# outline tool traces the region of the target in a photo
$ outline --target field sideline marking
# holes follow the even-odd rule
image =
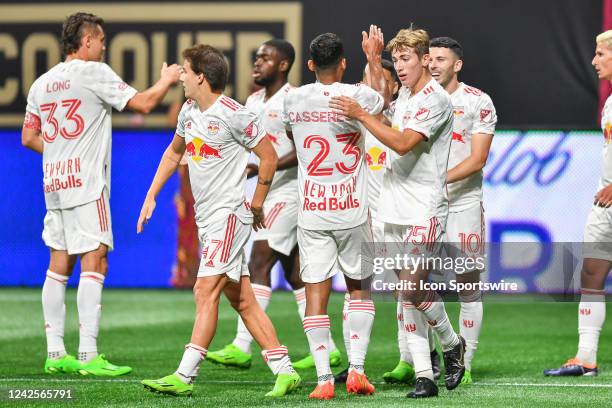
[[[112,383],[140,383],[140,380],[114,378],[110,379],[90,378],[27,378],[19,377],[17,378],[0,378],[0,383],[13,382],[25,382],[27,381],[57,383],[65,382],[85,384],[89,382],[103,383],[107,382]],[[612,384],[587,384],[547,383],[521,383],[505,382],[501,383],[489,382],[476,382],[471,385],[480,386],[523,387],[554,387],[577,388],[612,388]],[[205,380],[204,383],[209,384],[251,384],[253,385],[274,384],[274,381],[259,381],[247,380],[243,381],[223,380]],[[302,384],[313,385],[317,382],[305,382]],[[373,384],[380,385],[386,384],[383,382],[372,382]]]

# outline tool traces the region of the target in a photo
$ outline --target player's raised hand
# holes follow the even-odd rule
[[[251,206],[251,211],[253,215],[253,227],[256,232],[260,229],[266,228],[264,221],[264,215],[263,208],[261,207],[257,207]]]
[[[179,81],[180,76],[182,67],[176,64],[169,65],[165,62],[164,62],[161,69],[160,78],[165,80],[173,84]]]
[[[149,219],[151,218],[156,205],[155,199],[147,197],[145,200],[141,209],[140,215],[137,224],[137,233],[141,233],[143,231],[144,225],[148,223]]]
[[[369,61],[373,61],[373,60],[381,57],[382,52],[384,48],[384,37],[381,29],[375,25],[371,25],[368,33],[362,30],[362,49],[368,60]]]
[[[329,103],[329,107],[336,113],[338,113],[346,117],[359,120],[368,113],[359,105],[359,103],[352,98],[345,96],[335,96],[337,97],[332,97]]]
[[[612,185],[609,185],[598,192],[595,196],[595,200],[594,204],[598,206],[606,208],[610,208],[612,205]]]

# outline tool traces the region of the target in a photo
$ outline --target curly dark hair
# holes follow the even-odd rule
[[[65,21],[62,28],[62,36],[61,40],[62,44],[62,50],[65,56],[77,51],[80,47],[81,39],[88,29],[94,29],[98,26],[103,28],[104,24],[104,20],[102,18],[92,14],[83,12],[77,12],[77,13],[70,15]]]

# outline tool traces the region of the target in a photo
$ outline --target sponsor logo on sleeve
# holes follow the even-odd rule
[[[480,112],[480,122],[482,123],[486,123],[491,121],[492,117],[492,110],[485,109],[481,109]]]
[[[423,121],[427,119],[430,113],[430,110],[426,108],[420,108],[415,115],[415,119],[416,119],[419,121]]]
[[[255,136],[259,133],[259,129],[257,123],[254,122],[256,121],[252,121],[244,130],[244,134],[245,133],[247,137],[251,138]]]

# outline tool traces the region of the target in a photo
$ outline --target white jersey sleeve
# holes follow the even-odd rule
[[[472,130],[472,134],[480,133],[487,134],[494,134],[497,121],[496,111],[492,101],[489,95],[483,93],[478,100],[477,111],[477,115],[474,116],[474,121]]]
[[[377,92],[368,86],[360,83],[358,89],[354,96],[355,100],[359,103],[364,110],[373,115],[377,115],[382,112],[384,105],[384,98]]]
[[[90,70],[84,72],[89,78],[83,83],[88,87],[105,103],[120,111],[124,109],[130,99],[136,95],[137,91],[126,83],[105,63],[98,63],[91,66]]]
[[[29,114],[34,115],[40,119],[41,115],[38,99],[37,97],[39,93],[39,88],[41,83],[41,79],[39,77],[32,85],[28,93],[26,109],[26,113]]]
[[[416,111],[412,112],[403,129],[411,129],[422,134],[428,141],[434,133],[436,133],[441,124],[444,122],[450,107],[447,101],[443,100],[439,92],[429,91],[431,92],[425,94],[425,96],[416,107]]]
[[[249,149],[253,149],[265,137],[266,133],[263,127],[255,114],[242,106],[231,118],[230,124],[232,136],[242,145]]]

